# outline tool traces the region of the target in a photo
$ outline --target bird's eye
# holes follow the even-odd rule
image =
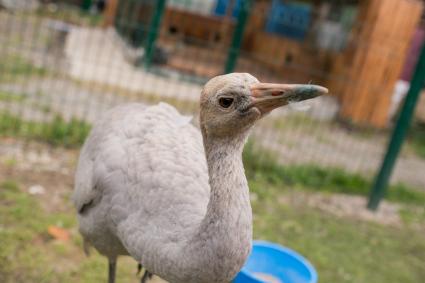
[[[234,100],[233,98],[227,98],[223,97],[219,99],[219,103],[221,107],[225,108],[229,108],[232,104]]]

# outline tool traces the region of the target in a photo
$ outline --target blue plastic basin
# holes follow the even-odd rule
[[[294,251],[279,245],[273,243],[262,241],[254,241],[252,251],[247,261],[232,283],[262,283],[267,282],[278,283],[317,283],[317,273],[314,267],[303,257]],[[269,278],[274,280],[265,280],[260,278]]]

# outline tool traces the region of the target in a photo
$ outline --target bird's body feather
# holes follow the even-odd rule
[[[139,104],[131,104],[118,107],[106,113],[105,118],[95,125],[82,150],[76,174],[76,184],[73,200],[78,210],[85,209],[79,214],[80,230],[85,238],[102,253],[109,257],[128,253],[143,263],[155,262],[150,258],[162,254],[169,257],[174,250],[173,245],[183,242],[186,236],[192,232],[196,223],[200,223],[205,215],[210,193],[206,161],[200,131],[190,124],[189,119],[181,115],[172,106],[163,103],[150,107],[145,107]],[[155,254],[148,253],[155,249]]]
[[[271,84],[261,84],[254,76],[244,73],[234,73],[213,78],[205,85],[200,98],[200,131],[190,124],[190,119],[179,114],[176,109],[167,104],[145,107],[139,104],[131,104],[118,107],[110,111],[93,128],[83,147],[78,165],[73,199],[79,215],[80,231],[86,241],[109,258],[109,282],[114,282],[116,256],[129,254],[138,261],[149,271],[173,283],[221,283],[230,282],[242,267],[250,252],[252,243],[252,212],[249,197],[249,190],[242,163],[242,151],[250,130],[255,122],[277,107],[286,105],[290,99],[295,101],[312,98],[328,90],[319,86]]]

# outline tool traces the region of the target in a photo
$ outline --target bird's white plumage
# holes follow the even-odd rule
[[[181,115],[171,106],[164,103],[146,108],[138,103],[118,107],[110,111],[95,125],[83,147],[78,164],[75,189],[73,197],[74,203],[79,212],[80,231],[86,241],[93,245],[113,263],[118,255],[130,254],[149,271],[173,283],[222,283],[231,281],[243,265],[250,252],[252,241],[252,213],[249,197],[249,190],[243,167],[242,150],[251,127],[273,107],[284,105],[287,97],[284,93],[278,98],[267,94],[277,85],[271,84],[260,84],[256,78],[246,73],[234,73],[213,78],[205,85],[200,98],[200,122],[201,132],[190,124],[190,118]],[[312,95],[300,88],[300,95]],[[222,104],[223,100],[230,100],[230,104]]]
[[[114,281],[114,263],[118,255],[130,254],[149,271],[173,283],[222,283],[231,281],[243,265],[250,252],[252,243],[252,211],[249,198],[249,190],[243,167],[242,151],[250,130],[254,123],[275,108],[287,104],[290,98],[301,100],[312,98],[327,91],[324,87],[298,85],[260,84],[256,78],[246,73],[233,73],[213,78],[205,85],[200,98],[200,122],[201,132],[190,124],[190,118],[181,115],[171,106],[163,103],[152,107],[145,107],[139,104],[131,104],[118,107],[110,111],[94,127],[83,147],[78,164],[73,201],[79,212],[80,231],[86,241],[94,246],[103,254],[109,257],[110,267],[109,283]]]
[[[201,221],[205,214],[210,194],[206,161],[200,131],[190,124],[190,118],[181,115],[170,105],[162,103],[148,108],[138,104],[131,104],[118,107],[106,113],[105,118],[95,125],[82,150],[76,174],[76,185],[73,198],[76,208],[81,210],[85,204],[89,207],[87,213],[81,213],[79,217],[81,234],[101,252],[111,257],[118,253],[124,254],[128,251],[131,255],[142,262],[149,258],[147,246],[157,247],[157,251],[182,240],[194,223]],[[123,248],[116,245],[117,237],[122,242]]]

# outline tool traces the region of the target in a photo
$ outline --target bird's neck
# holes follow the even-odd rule
[[[241,140],[224,140],[214,141],[214,146],[206,146],[206,156],[209,174],[209,181],[211,189],[210,198],[205,218],[203,222],[204,225],[214,223],[224,223],[225,220],[245,220],[249,222],[249,226],[252,227],[251,218],[251,209],[249,197],[249,190],[243,167],[242,154],[244,140],[242,137]],[[249,215],[245,214],[249,211]],[[235,231],[239,231],[234,227]]]
[[[240,139],[215,139],[212,141],[204,140],[206,157],[208,165],[209,175],[209,181],[211,189],[209,202],[206,214],[190,244],[194,250],[191,249],[195,260],[208,260],[208,264],[211,268],[210,272],[215,275],[223,276],[223,280],[231,280],[234,275],[239,271],[246,259],[251,249],[252,233],[252,214],[249,196],[249,190],[243,167],[242,158],[242,152],[245,141],[245,137],[240,137]],[[203,254],[197,259],[196,253]]]

